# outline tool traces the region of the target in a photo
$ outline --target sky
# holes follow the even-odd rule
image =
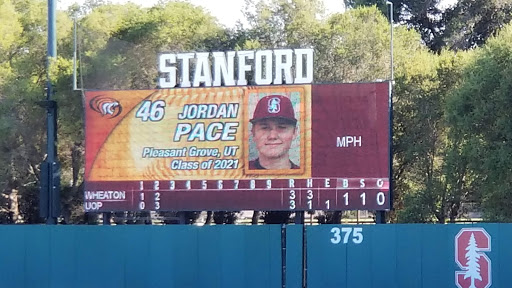
[[[219,20],[220,23],[227,27],[233,28],[238,20],[244,19],[241,10],[242,10],[244,2],[243,0],[189,0],[189,2],[195,5],[204,7],[207,10],[215,17]],[[323,0],[325,9],[328,14],[342,12],[344,8],[343,0]],[[156,4],[159,0],[109,0],[113,3],[122,3],[131,2],[146,7],[150,7]],[[70,5],[74,3],[83,4],[86,0],[58,0],[57,9],[64,10]],[[441,6],[445,8],[455,4],[457,0],[441,0]]]

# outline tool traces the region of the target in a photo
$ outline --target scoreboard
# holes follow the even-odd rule
[[[389,179],[390,154],[389,147],[389,103],[387,83],[344,84],[185,88],[139,90],[85,91],[85,116],[86,146],[84,208],[90,212],[123,211],[278,210],[298,211],[311,210],[390,210]]]
[[[126,210],[131,211],[143,210],[162,211],[171,210],[175,211],[198,210],[293,210],[345,210],[349,209],[368,210],[383,210],[389,207],[389,184],[387,178],[309,178],[311,179],[223,180],[202,180],[118,182],[111,184],[100,183],[90,185],[90,190],[85,192],[85,208],[89,211],[99,210],[106,211]]]

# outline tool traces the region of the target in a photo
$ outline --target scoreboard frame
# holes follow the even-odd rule
[[[140,211],[228,211],[251,210],[279,211],[342,210],[390,210],[392,205],[390,189],[390,110],[388,106],[389,85],[384,82],[371,83],[290,85],[258,87],[190,88],[142,90],[85,91],[86,111],[86,165],[84,199],[85,212]],[[142,164],[142,146],[136,135],[126,135],[128,131],[142,131],[148,135],[162,135],[146,128],[153,125],[173,131],[179,121],[177,116],[172,116],[163,123],[168,115],[180,111],[186,103],[209,104],[227,89],[239,89],[223,102],[238,101],[242,109],[237,119],[243,128],[236,132],[236,143],[242,150],[235,158],[239,160],[238,172],[228,173],[190,169],[181,174],[162,170],[169,170],[169,159],[157,159],[158,163]],[[246,174],[249,145],[248,120],[251,116],[247,99],[250,93],[265,95],[279,93],[288,97],[297,92],[300,99],[295,107],[301,126],[298,152],[301,158],[301,173],[287,173],[279,170]],[[167,114],[162,122],[142,121],[135,123],[133,119],[147,99],[159,99],[164,102],[161,107]],[[185,150],[198,141],[173,143],[172,133],[167,133],[167,138],[154,136],[157,143],[168,141],[170,147],[178,147]],[[122,135],[131,151],[121,155],[117,150],[122,144],[110,143]],[[145,166],[143,172],[136,174],[126,167]],[[197,100],[192,94],[210,95]],[[222,151],[222,143],[204,147],[217,147]],[[168,99],[185,99],[177,104]],[[190,122],[205,121],[204,119],[194,119]],[[172,107],[176,109],[171,113],[167,112]],[[124,129],[122,133],[114,133],[120,129]],[[222,152],[216,158],[223,159]]]

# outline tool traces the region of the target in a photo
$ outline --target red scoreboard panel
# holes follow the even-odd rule
[[[86,151],[84,205],[86,211],[93,212],[115,211],[260,210],[390,210],[389,179],[390,178],[388,83],[353,84],[262,86],[111,91],[87,91],[85,95],[86,111]]]

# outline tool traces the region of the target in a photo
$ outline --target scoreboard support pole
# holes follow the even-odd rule
[[[185,212],[181,211],[176,214],[178,214],[178,218],[179,224],[183,225],[186,224],[187,220],[186,222]]]
[[[375,220],[376,224],[385,224],[386,222],[386,220],[385,211],[376,211],[376,218]]]
[[[112,213],[110,212],[104,212],[103,214],[102,212],[103,219],[102,221],[103,225],[111,225],[111,219]]]
[[[302,288],[306,288],[307,286],[307,241],[305,219],[305,211],[297,211],[295,214],[295,224],[302,225],[302,264]]]
[[[303,213],[302,236],[303,243],[302,244],[303,247],[302,252],[302,286],[303,288],[307,288],[307,241],[306,226],[304,222],[304,212],[301,213]]]
[[[287,253],[286,249],[286,224],[282,224],[281,229],[281,260],[282,258],[281,265],[281,288],[286,288],[286,257]]]
[[[294,223],[297,224],[304,224],[304,212],[302,211],[296,211],[295,214]]]

